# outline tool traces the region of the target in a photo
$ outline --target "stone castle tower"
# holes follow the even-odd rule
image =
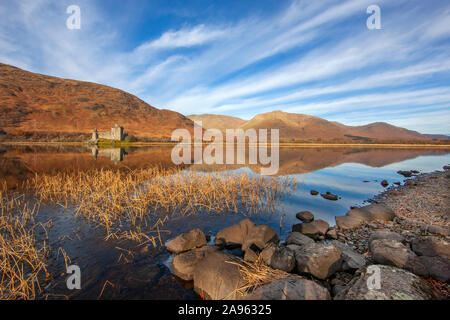
[[[110,132],[98,132],[96,128],[95,130],[93,131],[91,140],[94,141],[100,139],[116,140],[123,141],[125,137],[124,132],[124,128],[116,124],[112,127]]]

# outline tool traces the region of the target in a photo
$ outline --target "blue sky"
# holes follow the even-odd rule
[[[370,0],[246,1],[166,0],[152,1],[48,0],[1,0],[0,5],[0,61],[36,72],[67,78],[97,82],[128,91],[156,107],[174,110],[186,114],[213,113],[230,115],[249,119],[259,113],[275,110],[309,114],[351,125],[382,121],[427,133],[450,133],[450,1],[380,1]],[[366,27],[367,7],[373,3],[381,8],[381,30],[370,30]],[[66,26],[68,5],[78,5],[81,10],[81,30],[69,30]]]

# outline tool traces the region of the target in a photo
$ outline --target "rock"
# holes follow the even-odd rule
[[[219,251],[212,252],[208,252],[202,260],[196,265],[193,278],[194,282],[194,291],[202,295],[206,298],[215,300],[228,299],[237,299],[241,296],[235,291],[244,285],[244,281],[241,274],[240,269],[237,265],[229,262],[240,263],[239,259],[229,254]]]
[[[260,250],[253,250],[252,248],[248,248],[245,252],[244,256],[244,260],[248,262],[255,262],[257,260]]]
[[[399,242],[403,242],[405,239],[399,234],[395,232],[392,232],[388,230],[377,230],[373,232],[372,232],[369,239],[369,243],[370,243],[374,240],[387,239],[394,240]]]
[[[218,250],[217,246],[206,246],[189,251],[181,253],[175,256],[172,262],[172,269],[174,274],[180,278],[184,280],[189,281],[193,280],[194,270],[198,262],[199,262],[204,258],[207,253]]]
[[[341,269],[342,260],[341,258],[342,252],[338,248],[331,244],[325,244],[311,243],[303,246],[296,250],[295,251],[295,257],[297,265],[297,271],[300,273],[305,273],[310,274],[320,279],[324,280],[336,272]]]
[[[251,228],[250,228],[245,238],[244,237],[244,242],[241,249],[245,252],[252,245],[257,247],[260,251],[265,248],[268,243],[278,243],[279,241],[278,237],[275,231],[270,227],[266,225],[257,225]]]
[[[315,195],[314,196],[319,194],[319,192],[315,190],[311,190],[310,193],[311,195]]]
[[[332,244],[341,250],[342,254],[342,269],[343,271],[354,270],[358,269],[366,265],[367,263],[367,259],[362,255],[355,251],[351,248],[345,244],[339,241],[333,240]]]
[[[334,299],[337,300],[429,300],[440,299],[440,295],[432,286],[429,282],[407,271],[395,267],[383,265],[372,265],[364,267],[360,272],[357,272],[357,276],[347,284],[346,288],[338,292]],[[379,288],[371,288],[367,283],[371,283],[378,271],[380,278]]]
[[[296,218],[302,221],[303,222],[310,222],[314,220],[314,215],[309,211],[301,211],[296,214]]]
[[[411,241],[411,245],[412,249],[417,255],[422,256],[430,256],[428,257],[439,256],[450,260],[450,244],[448,241],[432,236],[428,236],[426,237],[419,237],[415,238]]]
[[[258,288],[251,293],[246,295],[244,299],[253,300],[330,300],[330,295],[328,290],[315,282],[310,280],[303,279],[296,277],[288,277],[275,280],[269,284],[264,285]]]
[[[392,220],[395,218],[395,214],[392,209],[383,205],[379,204],[373,204],[366,206],[349,210],[346,214],[347,216],[359,219],[364,222],[377,221]]]
[[[443,226],[435,226],[431,225],[429,226],[425,226],[421,229],[424,231],[435,234],[445,236],[449,236],[450,234],[450,228]]]
[[[318,219],[308,223],[304,223],[297,225],[295,225],[295,229],[293,226],[293,231],[298,231],[303,234],[313,239],[318,239],[326,234],[329,228],[329,224],[326,221]]]
[[[399,186],[401,185],[401,182],[397,182],[399,181],[393,183],[396,185]]]
[[[322,197],[328,200],[336,201],[338,200],[338,196],[334,194],[329,193],[331,192],[326,192],[326,194],[321,194]]]
[[[450,165],[444,165],[443,168],[445,171],[450,170]]]
[[[248,219],[244,219],[238,224],[233,225],[222,230],[218,232],[214,240],[216,244],[231,247],[241,246],[244,242],[244,240],[249,232],[255,225],[252,221]]]
[[[427,277],[428,275],[428,271],[427,269],[415,253],[401,243],[397,241],[388,239],[381,239],[379,240],[373,240],[370,244],[370,250],[372,254],[372,259],[377,263],[386,265],[390,265],[402,268],[420,276]]]
[[[361,219],[353,217],[347,216],[335,216],[336,224],[340,229],[345,230],[353,229],[363,224],[363,222]]]
[[[412,172],[410,171],[405,171],[401,170],[396,172],[401,175],[402,175],[407,178],[412,176]]]
[[[381,183],[382,186],[385,187],[389,186],[389,184],[387,180],[382,180]]]
[[[173,253],[179,253],[193,249],[199,247],[206,246],[206,238],[203,232],[199,229],[193,229],[187,233],[181,234],[172,240],[166,243],[166,249]]]
[[[335,229],[329,229],[326,234],[326,237],[330,239],[337,239],[337,233]]]
[[[265,264],[269,266],[274,269],[278,269],[283,271],[290,272],[294,269],[296,261],[294,252],[290,249],[286,247],[272,244],[269,244],[261,253],[262,258]]]
[[[438,256],[430,257],[424,256],[420,256],[419,259],[424,264],[428,271],[431,277],[437,280],[442,282],[446,282],[450,280],[450,260]]]
[[[406,186],[415,186],[416,184],[414,180],[406,180],[405,183]]]
[[[309,243],[314,243],[314,240],[307,236],[299,232],[291,232],[286,239],[286,244],[289,245],[295,245],[302,246]]]

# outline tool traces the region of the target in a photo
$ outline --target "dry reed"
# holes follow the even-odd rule
[[[278,279],[290,277],[294,277],[293,276],[301,278],[299,275],[291,274],[281,270],[273,269],[265,264],[260,254],[257,259],[253,262],[248,262],[243,260],[238,262],[232,261],[227,262],[238,266],[242,276],[243,281],[243,285],[235,290],[239,295],[243,296],[266,284],[268,284]]]
[[[4,191],[0,191],[0,205],[1,209],[0,216],[0,299],[35,299],[37,295],[41,290],[39,283],[42,279],[49,277],[45,264],[45,260],[48,254],[48,249],[45,242],[38,248],[35,232],[36,226],[45,227],[41,224],[36,224],[34,220],[36,214],[38,210],[38,205],[31,206],[25,199],[24,195],[7,195]]]
[[[231,212],[249,214],[265,212],[272,213],[278,201],[295,187],[295,179],[264,177],[240,173],[199,174],[194,172],[185,172],[178,168],[168,169],[156,166],[135,170],[116,170],[98,169],[82,172],[60,172],[52,175],[46,174],[38,174],[27,183],[28,188],[32,189],[41,201],[55,202],[65,207],[72,206],[76,214],[83,216],[105,228],[108,239],[112,238],[133,240],[142,243],[151,243],[155,246],[162,243],[161,234],[168,231],[159,229],[171,214],[192,215],[204,212],[213,213],[222,213]],[[152,223],[152,218],[157,219],[157,223]]]

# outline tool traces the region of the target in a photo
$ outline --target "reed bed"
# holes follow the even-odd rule
[[[226,213],[231,212],[249,214],[265,212],[269,213],[273,212],[279,200],[295,188],[295,180],[287,178],[276,178],[251,175],[243,172],[232,173],[201,174],[194,172],[185,172],[178,168],[166,169],[155,165],[155,167],[130,170],[95,169],[82,172],[59,172],[55,174],[38,174],[27,183],[27,187],[33,190],[41,201],[57,203],[66,207],[71,206],[76,214],[84,217],[104,227],[108,238],[135,240],[140,243],[151,243],[155,246],[162,243],[161,234],[168,231],[161,228],[168,217],[175,215],[193,215],[201,213]]]
[[[40,225],[35,223],[34,217],[38,211],[38,205],[31,206],[25,199],[23,195],[7,195],[3,189],[0,194],[0,299],[35,299],[37,295],[41,290],[39,283],[42,279],[49,277],[46,267],[45,261],[48,255],[49,250],[46,246],[45,242],[38,246],[35,233],[35,229]]]

